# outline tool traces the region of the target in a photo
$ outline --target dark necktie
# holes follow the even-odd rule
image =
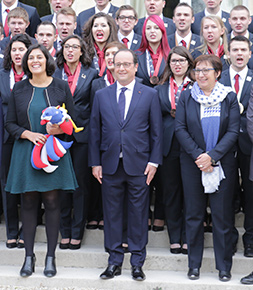
[[[123,38],[122,40],[123,44],[127,47],[125,48],[128,48],[128,44],[129,40],[127,38]]]
[[[234,87],[237,95],[239,91],[239,74],[236,74],[234,78],[235,78],[235,82]]]
[[[124,119],[125,111],[125,91],[128,89],[124,87],[122,87],[119,96],[118,104],[120,117],[121,122],[123,123]]]
[[[4,32],[6,37],[10,36],[9,35],[8,19],[8,13],[11,11],[8,9],[5,10],[7,13],[4,26]]]
[[[184,46],[186,49],[186,42],[183,40],[181,40],[182,46]]]

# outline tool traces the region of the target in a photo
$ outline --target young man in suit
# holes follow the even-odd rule
[[[188,50],[192,51],[201,44],[200,38],[197,34],[192,34],[191,29],[191,25],[194,21],[193,10],[191,6],[186,3],[180,3],[175,7],[174,12],[173,21],[176,27],[176,32],[168,36],[168,40],[170,48],[172,48],[175,46],[183,46],[187,48]]]
[[[223,72],[220,81],[223,85],[231,86],[237,94],[241,117],[240,126],[240,130],[237,145],[237,157],[238,175],[240,170],[242,182],[241,184],[242,190],[242,198],[245,217],[244,224],[245,232],[243,236],[244,252],[244,256],[249,257],[253,257],[253,213],[252,209],[253,197],[253,183],[249,178],[250,157],[252,145],[247,130],[247,124],[246,113],[250,97],[253,75],[253,71],[248,68],[247,64],[251,56],[250,41],[245,36],[236,36],[230,40],[229,47],[229,56],[231,63],[229,69]],[[237,241],[238,234],[234,228],[233,240],[232,242],[235,248]]]
[[[133,30],[138,21],[138,17],[137,13],[133,7],[129,5],[124,5],[120,7],[116,13],[115,21],[119,28],[118,33],[118,37],[119,41],[125,44],[127,48],[131,49],[131,50],[135,51],[139,48],[141,41],[141,36],[137,34]]]
[[[102,185],[105,248],[109,254],[108,267],[99,277],[103,279],[109,279],[121,274],[121,268],[124,257],[124,251],[122,247],[123,221],[123,213],[124,201],[127,200],[128,238],[128,248],[131,254],[132,278],[138,281],[142,281],[146,278],[142,270],[146,255],[146,246],[148,239],[149,185],[154,176],[158,166],[162,160],[162,126],[161,111],[157,91],[135,81],[135,75],[138,66],[137,57],[133,51],[126,49],[117,51],[114,57],[116,83],[96,92],[93,104],[90,122],[89,149],[89,162],[94,176]]]
[[[28,33],[33,38],[36,31],[37,26],[40,22],[40,18],[36,9],[37,8],[22,3],[16,0],[2,0],[0,6],[0,21],[3,25],[5,29],[5,36],[9,36],[9,33],[6,20],[9,12],[15,8],[18,7],[24,8],[27,12],[29,16],[29,24],[26,29],[26,33]]]
[[[96,5],[93,7],[89,9],[82,11],[78,16],[77,21],[77,25],[76,34],[77,34],[81,36],[82,34],[82,29],[84,25],[92,15],[102,12],[111,16],[114,18],[115,18],[116,11],[118,10],[118,7],[115,6],[110,3],[111,0],[95,0]]]
[[[144,2],[147,14],[146,17],[140,18],[137,24],[134,29],[135,33],[142,35],[142,29],[145,19],[150,15],[157,15],[161,17],[163,19],[165,28],[166,28],[167,35],[169,35],[175,32],[175,26],[172,20],[173,19],[168,18],[163,16],[163,8],[165,7],[166,1],[164,0],[144,0]]]
[[[192,32],[195,34],[200,35],[201,23],[202,18],[205,16],[211,15],[215,15],[220,17],[224,23],[227,29],[228,33],[232,30],[231,29],[228,19],[229,19],[229,13],[222,11],[220,7],[222,0],[215,0],[211,1],[207,0],[203,0],[203,3],[204,1],[206,7],[205,10],[202,11],[194,15],[195,19],[194,23],[192,25]]]
[[[53,11],[53,14],[48,15],[41,17],[41,21],[51,21],[56,27],[56,15],[58,11],[62,8],[71,7],[74,1],[75,0],[49,0],[49,2]]]

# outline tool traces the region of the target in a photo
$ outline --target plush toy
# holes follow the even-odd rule
[[[34,146],[31,156],[31,161],[32,167],[38,170],[42,169],[48,173],[54,172],[58,167],[58,165],[53,165],[48,162],[57,161],[66,154],[66,150],[70,148],[73,142],[74,141],[68,142],[63,141],[52,135],[46,134],[47,140],[44,144],[39,143],[39,144]],[[41,125],[44,125],[49,122],[52,124],[58,124],[65,134],[71,135],[74,127],[76,133],[81,131],[85,128],[77,128],[70,116],[67,114],[67,110],[65,108],[65,104],[61,107],[59,106],[55,107],[51,106],[42,111],[41,120]]]

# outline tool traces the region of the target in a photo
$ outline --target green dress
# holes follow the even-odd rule
[[[67,191],[75,190],[78,186],[72,164],[70,153],[69,150],[59,161],[53,162],[49,162],[53,165],[58,165],[58,167],[53,173],[46,173],[43,169],[39,170],[33,168],[31,164],[31,155],[34,145],[31,141],[19,138],[21,139],[15,141],[13,148],[10,167],[6,186],[5,190],[14,194],[22,193],[34,191],[41,192],[45,192],[53,190],[69,190]],[[45,88],[35,88],[34,96],[31,102],[28,113],[31,125],[31,131],[46,134],[46,125],[40,125],[40,117],[42,112],[47,106],[44,97],[43,92]]]

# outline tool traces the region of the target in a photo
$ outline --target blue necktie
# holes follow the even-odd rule
[[[120,118],[120,119],[123,124],[125,112],[125,91],[128,89],[124,87],[122,87],[121,90],[119,97],[118,103]]]

